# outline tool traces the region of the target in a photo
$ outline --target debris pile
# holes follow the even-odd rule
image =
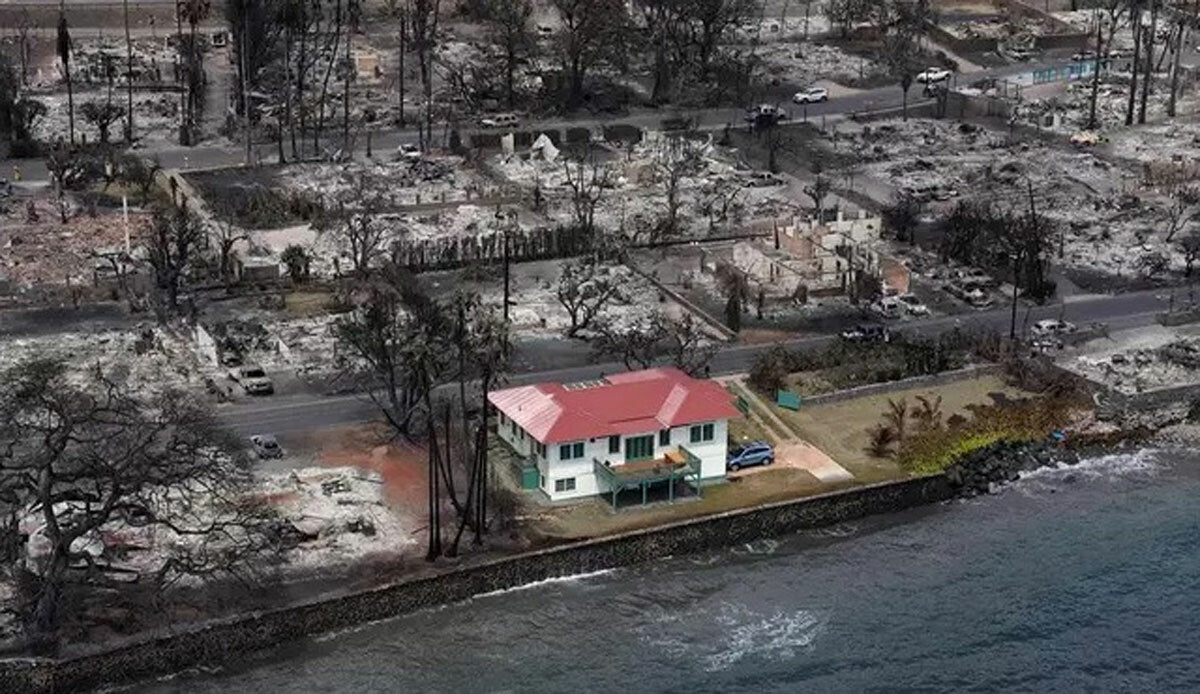
[[[1101,353],[1080,356],[1066,362],[1067,368],[1124,393],[1132,394],[1159,389],[1200,383],[1200,336],[1182,336],[1170,329],[1157,328],[1142,331],[1114,349],[1110,347]]]
[[[39,285],[68,285],[81,288],[94,286],[96,269],[109,263],[96,255],[100,249],[123,246],[125,233],[121,211],[94,207],[95,217],[73,200],[67,199],[69,221],[64,225],[56,202],[48,192],[28,198],[15,198],[8,206],[0,205],[0,274],[6,275],[12,291],[28,291]],[[150,225],[149,215],[130,212],[130,238],[139,239]]]
[[[316,467],[262,475],[261,493],[290,529],[285,557],[292,567],[314,569],[343,567],[348,562],[365,558],[369,555],[400,555],[414,546],[413,527],[409,520],[387,507],[383,499],[383,480],[378,474],[351,467],[324,468]]]
[[[89,371],[98,367],[104,372],[118,378],[127,377],[130,382],[138,384],[149,393],[175,389],[195,391],[204,382],[203,367],[191,348],[190,340],[183,339],[168,327],[145,324],[129,330],[104,330],[96,332],[62,332],[40,337],[8,338],[0,342],[0,370],[34,358],[59,358],[66,362],[70,373],[81,383],[86,379]]]

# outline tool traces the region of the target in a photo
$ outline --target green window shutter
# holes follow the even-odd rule
[[[703,427],[703,441],[712,441],[714,438],[714,424],[704,424]]]
[[[572,457],[576,459],[584,457],[584,444],[580,442],[573,444]]]
[[[699,426],[691,426],[689,432],[690,438],[690,442],[694,444],[701,441],[702,432],[702,428]]]
[[[570,459],[571,455],[571,447],[569,444],[560,445],[559,456],[560,460],[566,460]]]
[[[609,436],[609,441],[608,450],[609,454],[620,454],[621,438],[619,435]]]

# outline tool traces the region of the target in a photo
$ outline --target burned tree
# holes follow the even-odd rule
[[[213,222],[210,229],[212,245],[216,247],[218,255],[218,274],[223,284],[227,287],[233,281],[235,256],[234,249],[238,243],[248,240],[249,235],[233,221],[237,218],[236,211],[227,200],[214,200],[214,204],[217,208],[212,216]]]
[[[515,74],[518,67],[536,48],[536,42],[530,30],[530,23],[533,13],[533,3],[529,0],[491,0],[486,5],[490,39],[500,54],[504,64],[505,90],[507,105],[510,110],[516,108]]]
[[[1126,0],[1104,0],[1104,4],[1096,14],[1096,40],[1095,45],[1096,63],[1091,79],[1089,98],[1089,114],[1087,126],[1089,130],[1096,130],[1100,125],[1097,114],[1097,105],[1100,78],[1102,70],[1107,68],[1109,60],[1108,55],[1116,32],[1125,17],[1125,12],[1130,8],[1130,3]],[[1106,40],[1104,33],[1104,26],[1108,26],[1108,34]]]
[[[655,312],[639,321],[619,323],[599,320],[596,324],[597,336],[593,343],[593,349],[598,356],[619,360],[627,369],[649,368],[662,360],[693,376],[703,373],[716,352],[716,344],[708,338],[701,323],[690,312],[674,319],[662,312]]]
[[[423,112],[418,130],[420,148],[425,150],[432,146],[433,102],[433,73],[435,54],[438,41],[438,31],[440,15],[440,0],[411,0],[408,10],[408,40],[416,53],[423,95]]]
[[[574,337],[582,330],[589,328],[596,317],[612,302],[623,299],[622,288],[625,278],[611,268],[603,265],[593,256],[571,260],[563,265],[557,288],[557,299],[569,315],[570,325],[566,332],[566,337]]]
[[[57,30],[56,50],[61,64],[64,78],[66,82],[68,93],[68,107],[69,143],[73,146],[75,142],[73,83],[70,65],[71,55],[73,48],[67,21],[62,9],[60,8]]]
[[[593,351],[599,357],[620,361],[629,370],[648,368],[663,355],[662,343],[666,336],[667,318],[659,313],[654,313],[637,322],[631,321],[617,322],[605,320],[596,320],[595,327],[596,336],[592,344]]]
[[[1172,191],[1169,204],[1165,211],[1166,231],[1165,242],[1171,243],[1178,233],[1193,224],[1200,212],[1200,189],[1194,186],[1185,186]]]
[[[589,236],[595,231],[595,210],[604,193],[605,188],[609,182],[609,173],[607,169],[596,162],[594,156],[589,156],[578,159],[574,164],[568,159],[564,159],[564,170],[567,183],[570,189],[571,199],[577,228]]]
[[[664,237],[676,236],[680,229],[679,211],[683,203],[681,185],[686,177],[696,175],[702,166],[702,160],[693,142],[681,136],[668,137],[664,148],[656,162],[656,173],[664,192],[665,202],[665,215],[656,226],[651,241],[656,241]]]
[[[824,175],[823,168],[819,162],[815,162],[812,168],[814,177],[811,183],[804,186],[804,192],[813,202],[818,224],[825,223],[825,201],[832,191],[833,181]]]
[[[26,607],[29,627],[45,641],[52,641],[56,629],[67,616],[61,608],[69,591],[114,591],[135,585],[162,591],[184,576],[214,579],[226,576],[245,580],[254,576],[255,563],[270,561],[275,546],[267,540],[271,515],[245,494],[250,477],[246,461],[235,453],[237,446],[217,426],[211,411],[184,393],[139,394],[137,385],[97,369],[82,383],[68,374],[62,362],[40,359],[13,366],[0,375],[0,482],[5,503],[40,520],[38,557],[25,565],[35,589]],[[142,538],[140,544],[157,549],[134,550],[147,558],[125,559],[130,537]]]
[[[603,63],[618,63],[624,59],[629,31],[629,19],[625,4],[619,0],[550,0],[562,26],[556,37],[556,53],[566,86],[564,104],[567,110],[573,110],[583,103],[585,81],[588,74]]]
[[[107,144],[110,140],[110,131],[113,124],[126,116],[126,108],[111,102],[89,101],[81,105],[80,112],[85,121],[93,125],[99,133],[99,140],[101,144]]]
[[[387,230],[377,217],[384,203],[378,192],[381,188],[380,182],[371,177],[359,175],[352,180],[349,189],[343,193],[329,206],[332,211],[323,214],[316,227],[323,233],[331,233],[343,247],[350,257],[354,273],[360,277],[367,276],[372,266],[384,255]]]
[[[910,192],[900,190],[896,195],[892,204],[884,208],[882,212],[883,227],[898,241],[911,243],[915,241],[915,232],[919,225],[924,206],[918,198]]]
[[[144,241],[155,280],[157,310],[160,320],[165,320],[168,315],[179,311],[178,297],[199,246],[204,240],[206,231],[202,222],[183,205],[168,208],[158,207],[153,210],[151,226]]]
[[[411,435],[421,412],[429,415],[428,390],[444,371],[445,338],[450,332],[450,326],[440,308],[424,293],[415,277],[404,268],[387,264],[375,275],[359,283],[349,295],[354,309],[335,322],[333,330],[338,345],[344,375],[376,404],[387,421],[398,435]]]

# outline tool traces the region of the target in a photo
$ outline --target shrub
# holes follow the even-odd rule
[[[951,418],[945,426],[928,426],[908,436],[897,453],[897,463],[910,474],[924,474],[940,472],[966,454],[999,442],[1018,442],[1042,440],[1053,431],[1068,426],[1074,413],[1085,402],[1073,397],[1051,397],[1001,401],[991,405],[982,405],[971,407],[971,419]]]

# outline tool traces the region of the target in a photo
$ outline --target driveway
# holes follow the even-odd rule
[[[739,392],[751,402],[751,415],[760,422],[770,438],[775,451],[775,460],[771,466],[759,466],[728,473],[728,478],[737,478],[781,466],[794,468],[806,471],[821,482],[839,482],[853,480],[854,476],[820,449],[796,435],[792,428],[772,412],[769,405],[744,382],[744,376],[734,376],[719,380],[723,385],[732,382],[739,386]]]

